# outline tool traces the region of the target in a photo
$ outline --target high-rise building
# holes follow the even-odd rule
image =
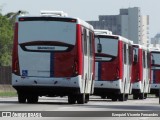
[[[153,44],[153,46],[160,45],[160,33],[159,33],[157,34],[156,34],[154,38],[151,38],[151,44]]]
[[[146,45],[146,47],[149,43],[149,23],[149,17],[148,15],[144,16],[144,14],[142,17],[141,13],[140,8],[136,7],[132,8],[124,9],[120,9],[120,11],[119,15],[99,15],[99,20],[97,21],[86,21],[91,24],[92,24],[95,29],[106,29],[112,31],[113,35],[114,34],[120,35],[129,39],[133,41],[134,41],[135,44],[139,44]]]

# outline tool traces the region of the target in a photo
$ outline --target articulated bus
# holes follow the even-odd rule
[[[68,103],[75,104],[75,103],[82,104],[89,101],[89,95],[93,93],[93,89],[94,69],[95,69],[94,64],[95,63],[94,58],[94,31],[92,26],[84,21],[78,18],[67,17],[65,13],[61,11],[42,11],[40,16],[25,16],[20,15],[17,19],[15,25],[14,44],[13,48],[12,69],[12,86],[17,90],[19,103],[23,103],[27,102],[30,103],[34,103],[38,102],[39,96],[47,96],[51,97],[58,96],[68,96]]]
[[[95,68],[95,78],[94,95],[101,96],[101,98],[105,98],[112,99],[112,101],[124,101],[128,99],[128,95],[131,94],[132,89],[131,78],[131,73],[132,53],[132,46],[133,42],[125,38],[118,35],[113,35],[107,30],[95,30],[95,63],[96,61]]]
[[[156,48],[150,48],[151,58],[151,89],[150,93],[153,94],[157,95],[155,96],[158,97],[159,96],[160,82],[160,49]]]
[[[132,77],[131,75],[132,80],[131,81],[133,85],[132,84],[132,89],[133,99],[143,99],[147,98],[147,94],[150,93],[150,71],[151,73],[150,68],[150,55],[149,50],[148,48],[141,45],[135,44],[133,44],[133,54],[132,71]]]

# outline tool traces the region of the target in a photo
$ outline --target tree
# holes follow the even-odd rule
[[[13,41],[13,27],[11,22],[8,18],[7,20],[7,17],[2,15],[1,13],[0,16],[0,66],[7,66],[11,65],[11,53]]]
[[[12,12],[5,14],[7,15],[2,15],[1,11],[1,7],[0,9],[0,66],[9,66],[11,65],[11,61],[13,41],[14,27],[15,20],[17,16],[17,15],[21,14],[25,14],[29,12],[24,11]]]
[[[19,10],[18,12],[10,12],[5,15],[9,20],[10,18],[10,20],[14,26],[14,23],[16,19],[17,16],[21,14],[28,14],[28,12],[23,10]]]

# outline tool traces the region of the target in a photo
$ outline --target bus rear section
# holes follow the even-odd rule
[[[150,91],[150,55],[149,50],[145,47],[137,44],[133,44],[133,53],[132,70],[132,85],[133,83],[132,89],[133,99],[143,99],[147,98],[147,95]]]
[[[158,49],[154,49],[152,48],[150,52],[151,52],[151,88],[150,92],[151,94],[155,94],[157,98],[158,97],[159,97],[160,82],[160,50]]]
[[[17,90],[19,102],[22,103],[26,102],[33,103],[38,102],[38,96],[68,96],[68,103],[75,103],[77,100],[77,103],[83,104],[89,96],[91,92],[92,85],[93,65],[93,56],[86,55],[88,59],[86,61],[84,60],[82,39],[82,35],[81,33],[84,25],[87,32],[93,33],[93,28],[88,24],[82,25],[84,24],[80,19],[64,17],[41,16],[35,17],[27,17],[20,16],[17,20],[15,27],[15,31],[13,51],[12,72],[12,83],[13,87]],[[91,63],[90,65],[86,65],[87,71],[84,71],[84,62]],[[87,38],[87,45],[93,42],[93,39],[91,37],[90,42]],[[89,76],[84,77],[84,72]],[[92,47],[93,45],[89,46]]]
[[[102,97],[100,98],[105,98],[112,99],[112,101],[116,101],[118,100],[122,101],[127,100],[128,96],[131,92],[131,82],[130,84],[131,78],[130,80],[131,71],[130,56],[132,51],[131,50],[131,42],[124,38],[119,36],[105,34],[103,30],[95,30],[95,48],[96,46],[95,53],[95,62],[96,60],[95,69],[95,78],[94,95],[97,95]]]

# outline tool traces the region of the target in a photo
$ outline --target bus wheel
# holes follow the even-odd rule
[[[119,97],[119,101],[125,101],[125,94],[120,94]]]
[[[158,97],[159,97],[159,93],[156,93],[155,96]]]
[[[89,94],[86,94],[85,97],[85,103],[88,103],[89,101]]]
[[[37,103],[38,101],[38,96],[36,95],[31,95],[33,96],[28,96],[27,98],[27,102],[30,103]]]
[[[74,95],[68,95],[68,103],[71,104],[75,104],[76,102],[76,96]]]
[[[106,99],[107,96],[106,95],[102,95],[101,98],[102,99]]]
[[[18,102],[21,103],[26,103],[26,100],[27,98],[25,94],[18,92]]]
[[[144,98],[144,93],[140,93],[139,95],[139,99],[143,100]]]
[[[144,99],[148,98],[147,97],[147,93],[144,94]]]
[[[112,99],[112,101],[117,101],[119,99],[115,96],[113,96]]]
[[[129,100],[128,99],[128,94],[125,94],[125,101]]]
[[[83,93],[84,94],[79,94],[77,97],[77,103],[80,104],[84,104],[85,102],[85,94]]]
[[[133,98],[134,100],[138,99],[138,95],[134,94],[133,93]]]

